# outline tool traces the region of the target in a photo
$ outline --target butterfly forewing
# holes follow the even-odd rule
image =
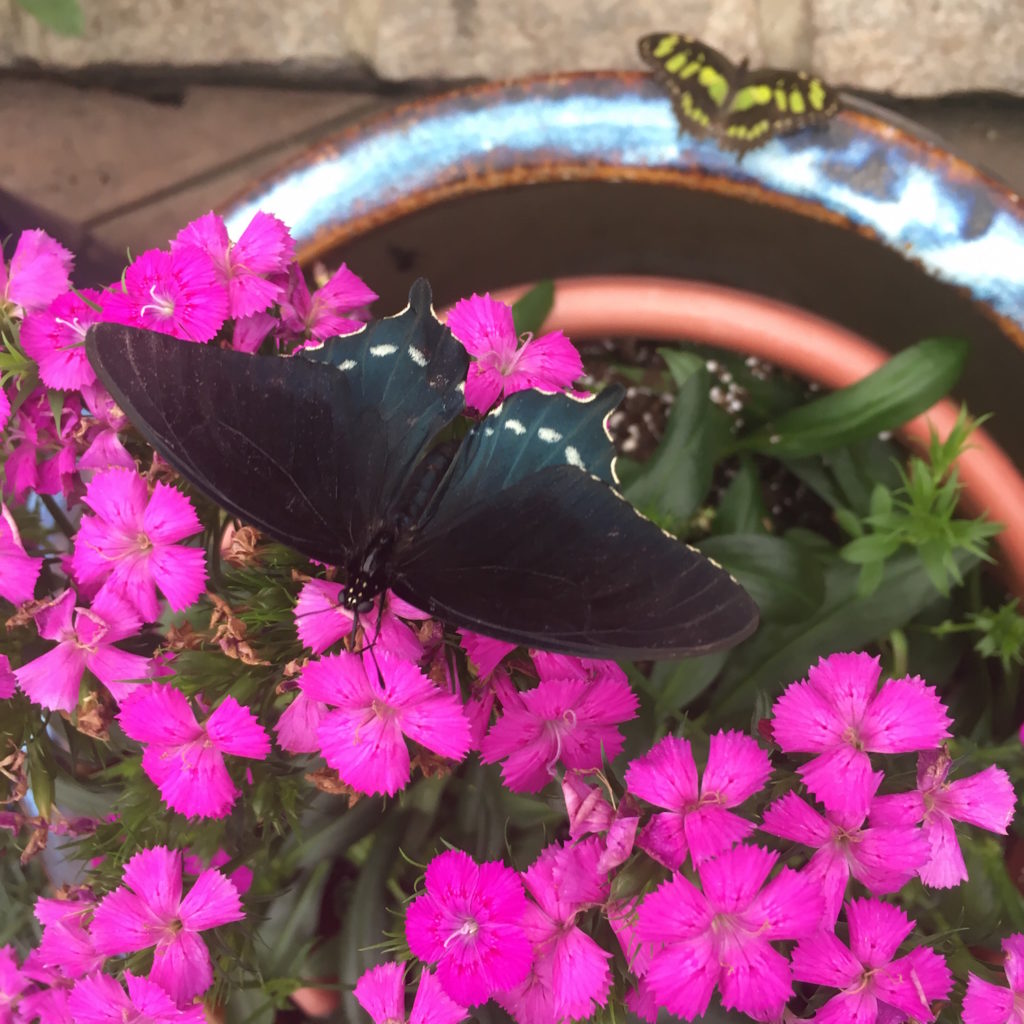
[[[304,350],[302,357],[331,366],[346,380],[345,408],[337,410],[338,416],[352,416],[349,439],[340,451],[336,470],[352,484],[347,491],[356,549],[369,542],[374,534],[403,510],[398,506],[412,472],[438,433],[464,409],[464,383],[468,366],[468,352],[433,315],[429,285],[422,278],[411,288],[409,306],[398,315],[377,321],[359,334],[329,340],[322,347]]]
[[[453,485],[398,561],[392,586],[398,595],[447,621],[511,642],[583,656],[644,658],[703,653],[732,645],[753,632],[758,612],[750,598],[726,572],[642,517],[607,484],[572,466],[562,464],[522,477],[510,487],[485,493],[469,473],[476,497],[467,504],[463,488]]]
[[[431,316],[428,289],[404,312],[353,336],[334,340],[309,355],[286,358],[260,357],[198,345],[144,330],[108,324],[94,326],[86,340],[88,355],[105,386],[154,448],[187,479],[228,510],[311,557],[341,566],[367,546],[378,528],[391,515],[412,467],[422,456],[426,443],[464,408],[459,383],[464,378],[467,358],[464,348]],[[416,342],[424,352],[433,377],[407,351]]]
[[[723,54],[691,37],[674,33],[658,33],[643,37],[638,44],[640,55],[652,68],[656,78],[667,88],[674,100],[674,111],[682,129],[698,136],[714,131],[723,114],[733,88],[736,68]]]

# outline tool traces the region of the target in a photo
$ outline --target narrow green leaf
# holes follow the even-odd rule
[[[758,605],[763,620],[803,620],[813,615],[822,602],[825,592],[825,580],[820,562],[805,548],[784,538],[763,534],[736,534],[711,537],[698,544],[702,552],[721,564],[735,576]]]
[[[78,0],[15,0],[25,11],[34,17],[45,27],[61,35],[70,36],[83,36],[85,31],[85,24],[82,10]]]
[[[689,377],[681,387],[669,418],[665,435],[655,454],[644,464],[624,489],[625,496],[646,515],[674,533],[683,529],[710,489],[715,462],[728,435],[729,425],[728,416],[711,404],[708,394],[710,383],[707,371],[701,367]]]
[[[767,514],[762,495],[759,475],[753,460],[744,456],[736,472],[719,501],[712,524],[712,533],[716,535],[765,533],[764,523]]]
[[[513,319],[517,336],[526,333],[538,333],[550,313],[554,300],[554,280],[547,279],[536,284],[512,306]]]
[[[856,592],[857,568],[838,560],[825,571],[826,597],[813,616],[799,623],[765,623],[752,638],[734,650],[721,675],[715,692],[720,695],[713,709],[712,726],[731,724],[745,727],[758,694],[765,691],[772,699],[788,684],[805,676],[807,668],[832,652],[859,650],[902,627],[939,597],[918,555],[908,552],[887,561],[880,587],[868,598],[859,597]],[[956,560],[962,571],[976,562],[971,556],[960,554]]]
[[[739,442],[738,448],[759,451],[781,457],[798,457],[821,453],[868,438],[882,431],[894,429],[924,411],[949,392],[959,378],[969,350],[967,342],[957,339],[930,339],[918,343],[892,357],[885,365],[860,382],[812,401],[785,414]]]
[[[655,716],[660,721],[667,715],[673,714],[685,708],[704,692],[717,676],[726,660],[729,652],[717,652],[710,654],[676,661],[656,663],[650,677],[650,690],[656,693]]]
[[[39,814],[48,819],[54,802],[56,768],[46,738],[42,736],[28,745],[28,757],[29,779],[33,801]]]
[[[705,361],[695,353],[675,348],[664,347],[658,349],[658,353],[666,363],[676,388],[681,388],[695,374],[705,369]]]

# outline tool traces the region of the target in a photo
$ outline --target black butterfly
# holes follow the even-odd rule
[[[432,314],[430,286],[421,279],[411,289],[409,306],[400,314],[291,357],[259,357],[188,342],[149,331],[110,324],[91,327],[85,349],[102,382],[155,449],[185,477],[227,510],[312,558],[340,566],[346,574],[345,606],[363,613],[385,588],[440,619],[496,638],[547,650],[593,657],[655,658],[712,651],[740,642],[757,626],[757,606],[725,571],[639,515],[613,487],[612,450],[604,423],[621,395],[607,392],[588,401],[534,391],[517,392],[471,428],[460,443],[436,441],[463,409],[468,357],[464,348]]]

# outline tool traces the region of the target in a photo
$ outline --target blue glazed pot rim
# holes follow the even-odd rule
[[[1006,335],[1024,349],[1024,203],[1006,186],[945,148],[934,136],[862,100],[852,100],[827,126],[772,140],[739,160],[709,139],[696,140],[680,132],[668,98],[645,73],[598,72],[548,76],[473,86],[406,104],[357,124],[247,191],[227,207],[228,226],[235,238],[258,208],[274,213],[290,226],[304,258],[313,258],[407,214],[458,196],[527,184],[560,181],[628,181],[716,191],[848,228],[874,239],[922,267],[932,278],[968,293]]]

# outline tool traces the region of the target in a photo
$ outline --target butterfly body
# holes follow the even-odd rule
[[[290,357],[252,356],[114,324],[96,325],[87,336],[86,350],[103,383],[153,447],[187,479],[227,510],[314,559],[341,567],[346,577],[345,606],[362,612],[387,588],[409,603],[449,623],[530,647],[594,657],[667,657],[728,647],[751,633],[757,622],[756,605],[726,572],[640,516],[614,488],[613,452],[605,424],[620,395],[611,390],[584,401],[565,395],[521,390],[470,427],[461,441],[439,440],[464,409],[467,351],[432,314],[429,285],[419,281],[404,312]]]
[[[674,33],[656,33],[644,37],[637,43],[640,54],[675,100],[674,110],[682,130],[699,137],[711,136],[724,148],[742,155],[777,135],[787,134],[824,123],[840,108],[838,94],[819,78],[800,71],[770,68],[749,69],[747,59],[735,65],[717,50],[691,37]]]

